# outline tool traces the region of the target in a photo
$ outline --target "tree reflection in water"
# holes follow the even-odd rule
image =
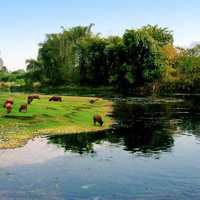
[[[100,143],[100,142],[105,140],[106,138],[106,133],[104,132],[100,133],[89,133],[77,134],[73,134],[54,136],[49,136],[48,139],[49,143],[57,144],[58,147],[61,147],[65,149],[65,151],[70,151],[72,152],[81,154],[86,153],[94,153],[93,144]]]

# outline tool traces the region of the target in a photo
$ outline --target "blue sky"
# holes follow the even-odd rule
[[[101,35],[122,35],[125,29],[132,28],[137,28],[147,24],[157,25],[167,27],[174,32],[175,44],[181,46],[188,46],[193,42],[200,41],[200,0],[5,0],[0,0],[0,23],[1,27],[0,32],[0,46],[1,56],[4,60],[5,65],[11,70],[25,67],[25,60],[29,58],[36,58],[38,47],[38,43],[42,42],[45,38],[45,34],[48,33],[58,32],[61,30],[60,26],[70,27],[78,25],[87,25],[91,23],[95,23],[94,31],[103,33]]]

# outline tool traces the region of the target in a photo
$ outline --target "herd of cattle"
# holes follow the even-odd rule
[[[19,108],[19,112],[27,112],[28,104],[32,104],[30,103],[35,99],[40,99],[40,96],[36,94],[32,94],[34,95],[29,95],[27,98],[27,103],[23,104],[21,104]],[[4,102],[3,107],[7,110],[7,114],[8,114],[12,111],[14,102],[13,98],[9,98]],[[103,125],[103,121],[101,116],[97,114],[98,115],[94,115],[93,118],[94,125],[96,125],[96,123],[98,123],[102,126]],[[49,101],[62,102],[62,97],[58,96],[52,96],[49,100]],[[89,101],[92,105],[93,104],[99,99],[92,99]]]

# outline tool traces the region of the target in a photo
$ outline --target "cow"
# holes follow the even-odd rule
[[[10,99],[7,99],[4,103],[3,107],[6,108],[6,104],[8,104],[8,103],[13,105],[14,103],[13,99],[12,98],[8,98]]]
[[[19,109],[19,112],[23,112],[21,111],[26,112],[27,112],[27,104],[22,104]]]
[[[33,100],[34,99],[32,95],[29,95],[27,98],[27,103],[30,104],[31,104],[31,103]]]
[[[32,104],[31,103],[33,99],[30,97],[28,97],[27,102],[28,104]]]
[[[62,102],[62,98],[59,96],[53,96],[48,100],[51,101],[57,101]]]
[[[92,99],[88,101],[90,102],[89,103],[93,104],[97,101],[99,100],[97,99]]]
[[[33,94],[35,95],[29,95],[27,99],[27,103],[30,104],[32,104],[30,103],[34,100],[32,99],[40,99],[39,95]]]
[[[7,110],[7,114],[8,114],[12,111],[13,105],[12,103],[7,103],[5,106],[5,107]]]
[[[100,124],[101,127],[103,125],[103,121],[101,116],[97,114],[98,115],[94,115],[93,118],[93,122],[95,126],[96,124],[96,122]]]

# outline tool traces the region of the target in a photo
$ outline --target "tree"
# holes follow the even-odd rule
[[[136,85],[144,85],[145,83],[152,82],[155,80],[160,78],[161,74],[161,70],[164,65],[164,61],[160,50],[160,46],[158,44],[154,39],[146,30],[142,29],[137,29],[139,30],[126,30],[125,34],[123,35],[123,39],[124,43],[127,48],[127,54],[128,58],[127,60],[128,72],[127,72],[131,78],[132,82]]]
[[[36,60],[32,59],[28,59],[27,61],[26,59],[26,68],[27,72],[25,76],[26,76],[26,80],[29,84],[30,83],[37,81],[41,81],[42,82],[44,77],[43,75],[42,66],[40,62]]]
[[[173,36],[172,31],[168,30],[169,29],[165,27],[165,28],[160,27],[157,25],[154,26],[150,25],[146,25],[141,28],[141,31],[147,32],[159,45],[161,47],[162,47],[166,45],[173,45]]]
[[[52,34],[48,34],[45,41],[40,44],[40,48],[38,54],[38,60],[41,66],[46,83],[52,85],[58,85],[67,84],[79,81],[79,64],[80,48],[79,50],[81,40],[92,36],[91,27],[92,29],[93,24],[92,24],[88,26],[78,26],[68,29],[68,30],[62,27],[62,33]]]
[[[119,89],[125,88],[128,84],[128,78],[125,64],[127,60],[127,51],[126,47],[123,42],[122,38],[121,38],[117,36],[113,37],[109,37],[107,40],[107,44],[105,50],[106,58],[109,71],[109,82]]]
[[[177,71],[174,67],[175,63],[176,63],[178,54],[177,50],[173,45],[169,44],[164,46],[161,49],[161,51],[165,59],[165,66],[163,70],[162,79],[165,81],[173,81],[179,79]]]
[[[176,69],[181,77],[182,80],[186,80],[190,82],[198,79],[199,81],[200,79],[200,55],[198,55],[199,48],[197,45],[197,47],[195,46],[194,48],[190,49],[183,49],[180,51],[179,52],[176,61],[174,65]]]
[[[96,37],[88,38],[84,40],[81,41],[80,46],[80,58],[79,62],[80,76],[80,83],[83,84],[88,85],[92,84],[97,86],[102,85],[107,85],[108,83],[108,70],[106,62],[105,48],[107,43],[106,40],[103,39],[97,36]]]

